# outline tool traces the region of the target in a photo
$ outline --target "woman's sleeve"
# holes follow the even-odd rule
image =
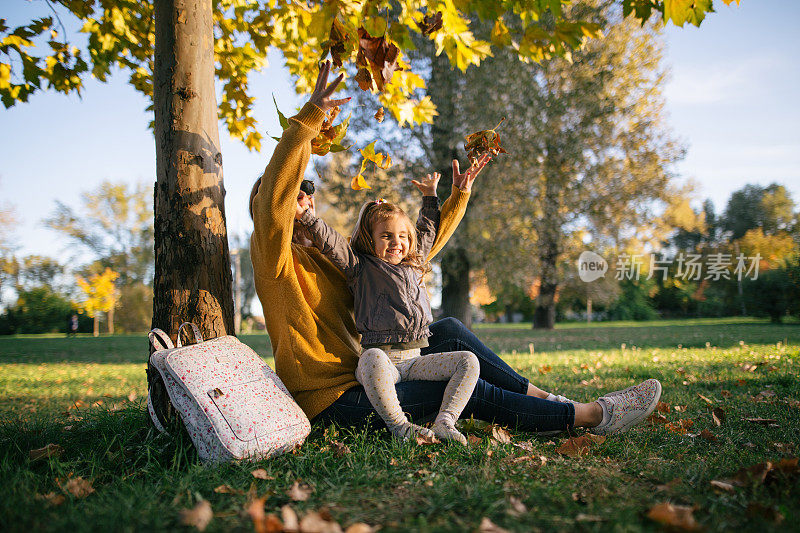
[[[416,225],[418,244],[418,250],[422,257],[427,257],[432,247],[437,235],[440,222],[440,213],[438,203],[438,198],[435,196],[423,196],[422,206],[419,213]]]
[[[311,103],[307,103],[298,114],[289,119],[289,126],[284,132],[260,180],[258,190],[253,199],[252,206],[254,229],[251,239],[251,252],[255,275],[262,278],[275,279],[287,275],[292,268],[291,255],[291,243],[297,196],[311,153],[311,140],[319,134],[325,115],[323,111]]]
[[[321,219],[312,214],[311,210],[307,210],[298,221],[308,232],[310,238],[314,245],[318,249],[333,263],[344,272],[346,276],[351,277],[359,266],[359,256],[354,252],[345,238]]]
[[[453,185],[451,194],[441,207],[439,224],[433,244],[430,251],[427,256],[427,260],[431,260],[435,255],[439,253],[457,228],[465,213],[469,199],[470,193],[459,189]]]

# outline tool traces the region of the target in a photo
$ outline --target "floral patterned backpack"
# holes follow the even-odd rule
[[[156,328],[149,333],[150,341],[156,351],[151,354],[149,364],[152,380],[148,396],[148,409],[151,419],[158,430],[165,433],[163,412],[160,417],[156,410],[159,405],[159,389],[165,389],[171,406],[179,415],[202,460],[215,463],[241,459],[258,459],[276,456],[291,450],[303,443],[310,431],[310,423],[304,412],[295,402],[275,372],[250,348],[231,335],[203,341],[199,327],[188,322],[181,325],[178,331],[177,348],[163,331]],[[181,346],[180,336],[184,326],[190,326],[195,338],[195,344]]]

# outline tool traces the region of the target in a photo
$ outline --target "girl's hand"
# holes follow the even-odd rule
[[[465,173],[460,173],[459,162],[454,159],[452,163],[453,177],[453,184],[462,191],[466,192],[470,192],[473,183],[479,173],[491,159],[491,155],[486,153],[473,163]]]
[[[308,102],[315,105],[324,112],[350,101],[350,97],[342,99],[330,99],[331,95],[336,91],[337,87],[345,75],[341,74],[328,85],[327,81],[330,71],[331,63],[329,60],[321,63],[319,73],[314,90]]]
[[[436,196],[436,189],[439,181],[441,177],[441,174],[435,172],[432,174],[428,174],[424,179],[423,177],[420,181],[414,180],[411,182],[422,192],[423,196]]]

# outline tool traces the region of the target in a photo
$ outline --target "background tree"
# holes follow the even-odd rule
[[[94,336],[99,336],[99,319],[100,313],[106,313],[108,322],[108,333],[114,334],[114,309],[118,300],[117,289],[114,282],[120,275],[107,267],[103,273],[91,275],[88,279],[79,276],[75,279],[86,297],[80,306],[80,310],[86,313],[94,319]]]
[[[232,331],[232,304],[217,116],[225,121],[228,131],[254,150],[260,145],[247,84],[249,72],[263,68],[269,47],[281,49],[291,72],[299,77],[298,90],[306,93],[312,85],[320,52],[337,16],[350,37],[361,24],[374,36],[386,35],[404,51],[412,47],[410,31],[418,32],[423,13],[416,1],[386,2],[345,0],[338,2],[303,2],[275,1],[266,6],[232,0],[157,0],[152,4],[132,1],[102,3],[53,0],[54,4],[84,22],[92,75],[103,81],[114,66],[130,73],[131,85],[153,97],[157,159],[155,260],[156,270],[153,324],[173,332],[181,320],[197,321],[208,337]],[[589,35],[597,35],[598,27],[579,21],[563,21],[561,1],[541,0],[525,3],[482,0],[458,4],[447,2],[427,3],[427,11],[443,11],[443,29],[430,36],[440,52],[462,71],[491,55],[491,44],[473,37],[469,16],[473,13],[483,19],[522,23],[521,41],[526,46],[514,46],[514,38],[506,39],[520,58],[539,60],[563,53]],[[58,33],[51,16],[11,29],[0,19],[0,98],[8,108],[43,87],[63,92],[79,91],[90,69],[80,50]],[[397,71],[395,80],[379,98],[400,124],[430,122],[435,114],[429,100],[411,97],[424,82],[410,67]],[[677,24],[700,24],[712,2],[691,3],[654,0],[623,0],[625,13],[646,21],[654,11]],[[537,21],[550,8],[556,21],[552,28],[539,28]],[[223,87],[220,106],[216,105],[214,92],[214,75]],[[43,41],[49,37],[43,56],[32,53],[36,40]],[[348,57],[355,53],[352,37],[342,53]],[[531,29],[539,38],[527,38]]]

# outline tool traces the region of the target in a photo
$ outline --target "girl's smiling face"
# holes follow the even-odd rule
[[[384,220],[376,221],[373,228],[372,235],[376,257],[388,263],[395,265],[401,263],[409,253],[411,237],[409,233],[411,229],[404,217],[396,216],[392,216]]]

